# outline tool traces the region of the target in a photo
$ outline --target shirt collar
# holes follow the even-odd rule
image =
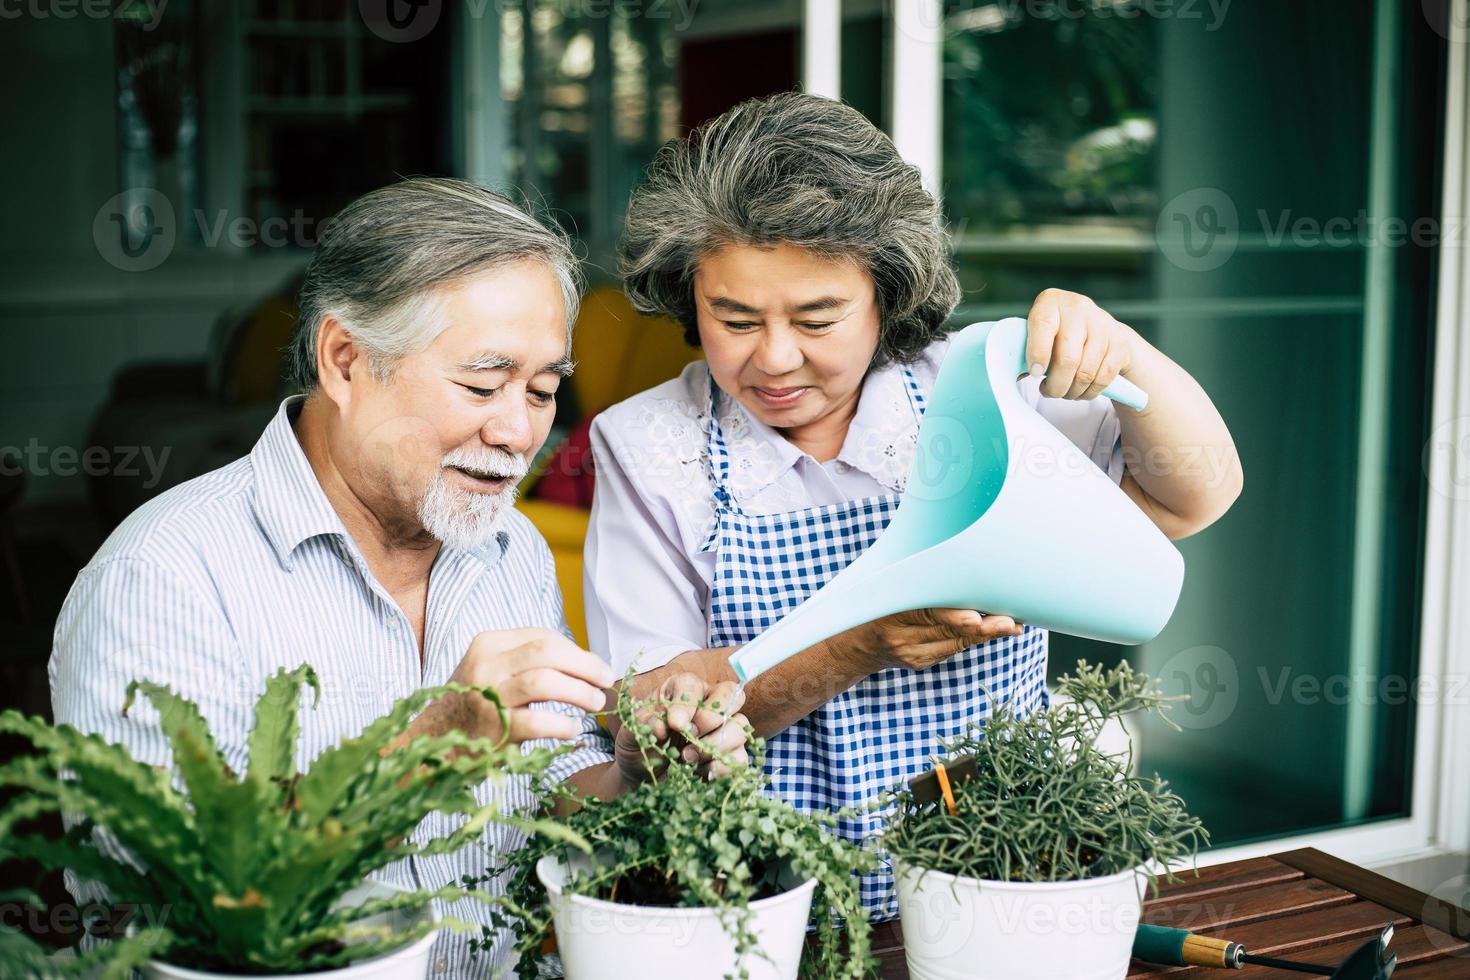
[[[290,572],[294,551],[305,541],[324,535],[338,537],[360,563],[358,550],[322,487],[295,434],[293,424],[305,400],[305,394],[286,398],[252,450],[250,457],[255,480],[254,507],[257,518],[283,568]],[[488,565],[494,565],[509,547],[509,534],[502,530],[496,534],[491,543],[470,553]],[[445,547],[441,551],[440,562],[458,561],[462,551]]]
[[[859,402],[836,461],[868,475],[892,492],[903,492],[919,429],[900,365],[891,363],[868,372],[864,379]],[[736,399],[723,392],[718,402],[720,427],[724,434],[730,458],[730,485],[737,498],[747,498],[763,490],[799,463],[807,455],[775,429],[757,419]]]

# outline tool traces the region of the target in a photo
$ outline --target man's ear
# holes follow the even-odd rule
[[[351,384],[354,371],[366,370],[366,362],[359,347],[340,319],[330,313],[323,318],[317,337],[317,370],[319,387],[333,402],[340,406],[346,405],[351,399]]]

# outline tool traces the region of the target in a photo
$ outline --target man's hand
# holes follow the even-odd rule
[[[749,762],[746,747],[749,724],[744,715],[737,712],[745,699],[737,684],[728,681],[711,685],[694,672],[683,672],[668,677],[635,716],[637,721],[650,727],[655,738],[682,747],[681,757],[684,763],[696,766],[707,776],[713,777],[729,773],[728,764],[745,765]],[[661,759],[645,761],[632,732],[620,726],[615,734],[615,750],[618,766],[624,780],[631,784],[647,779],[664,768]],[[692,743],[692,738],[705,744],[703,748]]]
[[[458,729],[473,737],[485,737],[497,742],[507,736],[512,744],[539,739],[571,740],[581,736],[582,719],[555,711],[530,709],[535,702],[561,702],[591,713],[602,711],[615,678],[609,665],[552,630],[536,628],[482,632],[476,636],[449,682],[495,689],[510,715],[509,733],[502,728],[501,716],[491,701],[475,693],[450,695],[435,702],[416,721],[409,735]]]

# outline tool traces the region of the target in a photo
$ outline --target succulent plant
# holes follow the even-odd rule
[[[1140,712],[1153,713],[1177,729],[1167,713],[1168,701],[1152,678],[1134,671],[1126,661],[1109,672],[1081,660],[1075,672],[1059,679],[1054,691],[1067,699],[1047,710],[1019,716],[1008,702],[997,706],[983,725],[946,744],[945,757],[952,763],[963,758],[969,777],[954,783],[955,815],[941,799],[920,800],[905,787],[892,794],[894,810],[882,845],[896,862],[970,878],[1006,881],[1063,881],[1106,876],[1146,864],[1169,866],[1195,854],[1209,836],[1198,819],[1188,814],[1182,801],[1157,774],[1147,777],[1131,774],[1131,751],[1111,755],[1098,744],[1108,720]]]

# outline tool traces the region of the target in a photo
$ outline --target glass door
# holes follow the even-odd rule
[[[1160,771],[1203,818],[1221,846],[1409,818],[1413,807],[1416,715],[1434,693],[1419,670],[1427,493],[1423,453],[1430,430],[1446,40],[1412,3],[1315,0],[1290,4],[1032,4],[948,0],[934,13],[942,78],[939,175],[966,295],[959,323],[1023,313],[1038,290],[1053,285],[1088,294],[1186,368],[1206,388],[1232,429],[1247,476],[1245,493],[1222,521],[1179,545],[1188,565],[1184,593],[1171,623],[1154,642],[1121,649],[1054,634],[1051,667],[1058,674],[1081,658],[1130,661],[1192,699],[1175,713],[1185,733],[1150,725],[1137,734],[1144,769]],[[1201,453],[1192,465],[1219,466]]]

